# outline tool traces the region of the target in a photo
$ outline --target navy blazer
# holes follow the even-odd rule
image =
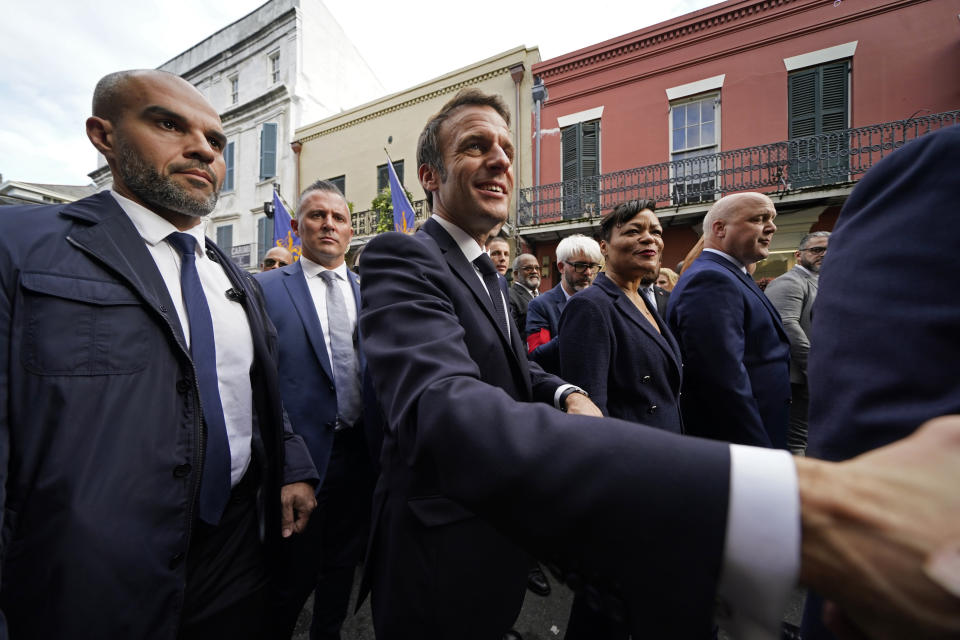
[[[284,406],[294,431],[304,438],[321,479],[325,476],[333,444],[338,412],[335,381],[327,351],[322,327],[301,265],[299,261],[283,267],[255,275],[262,287],[267,311],[278,332],[280,390]],[[358,335],[358,351],[360,371],[363,378],[363,410],[362,423],[372,464],[376,465],[382,440],[382,420],[372,392],[361,341]],[[347,274],[353,293],[359,319],[360,297],[359,276],[348,269]]]
[[[528,357],[551,373],[559,374],[560,370],[559,349],[557,339],[561,314],[567,302],[567,298],[559,281],[555,286],[533,299],[528,306],[525,333],[525,337],[544,329],[550,332],[551,340],[547,343],[540,345],[528,353]]]
[[[0,510],[2,514],[0,616],[0,636],[16,638],[171,638],[176,635],[187,572],[185,559],[203,463],[203,430],[193,364],[170,294],[140,234],[110,193],[102,192],[67,205],[3,207],[0,216],[0,390]],[[275,333],[263,309],[260,287],[208,239],[207,255],[222,265],[249,323],[254,358],[250,376],[255,422],[252,456],[260,471],[261,528],[269,542],[280,540],[280,484],[317,478],[304,443],[285,426],[277,380]]]
[[[454,637],[468,639],[500,638],[517,617],[523,598],[531,553],[554,561],[590,583],[616,583],[632,608],[642,613],[629,621],[634,632],[664,637],[697,637],[709,632],[723,542],[729,485],[728,447],[619,421],[564,414],[551,407],[560,380],[527,361],[520,335],[506,336],[495,319],[492,303],[474,268],[442,227],[430,218],[416,235],[382,234],[369,241],[363,259],[361,330],[376,390],[388,421],[374,511],[377,522],[367,563],[373,588],[373,616],[378,638]],[[698,514],[697,527],[676,515],[677,503]]]
[[[960,126],[952,126],[910,142],[871,168],[854,189],[838,218],[821,271],[818,296],[814,308],[808,370],[810,413],[807,455],[830,460],[844,460],[908,436],[924,422],[937,416],[960,413],[960,377],[957,363],[960,359],[960,301],[954,292],[960,277],[960,221],[954,213],[960,192]],[[811,591],[803,621],[804,638],[818,640],[834,637],[820,624],[819,598]]]
[[[680,344],[685,369],[681,407],[685,427],[688,433],[735,443],[778,448],[785,448],[791,390],[789,382],[789,343],[777,310],[750,277],[723,256],[705,250],[680,278],[670,297],[667,322]]]
[[[585,389],[604,415],[641,423],[678,433],[683,432],[678,401],[682,377],[679,346],[653,306],[643,300],[660,327],[659,334],[620,288],[601,272],[592,285],[571,298],[562,313],[559,331],[559,349],[562,377],[568,382]]]

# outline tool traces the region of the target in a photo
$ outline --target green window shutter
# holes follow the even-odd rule
[[[822,107],[818,133],[824,133],[846,129],[848,121],[847,111],[848,105],[848,60],[827,64],[820,68],[822,79],[821,103]]]
[[[579,138],[579,124],[562,129],[562,181],[575,180],[579,178],[579,168],[578,164],[579,152],[578,146]]]
[[[788,104],[789,138],[813,135],[817,133],[817,124],[819,112],[819,105],[817,88],[818,82],[819,68],[811,68],[790,75],[788,81]]]
[[[258,220],[257,224],[258,246],[258,253],[257,264],[260,264],[266,251],[270,249],[273,243],[273,219],[265,216]]]
[[[581,179],[595,176],[599,174],[599,121],[582,122],[580,153]]]
[[[259,179],[264,180],[276,176],[277,134],[278,125],[275,123],[264,123],[261,128],[260,145],[260,174]]]
[[[225,174],[222,189],[222,191],[226,192],[234,190],[235,154],[235,142],[228,142],[224,150]]]

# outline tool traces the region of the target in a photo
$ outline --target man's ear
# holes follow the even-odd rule
[[[725,221],[722,219],[718,219],[713,222],[713,232],[714,237],[719,238],[723,238],[725,235]]]
[[[295,236],[300,237],[298,230],[299,225],[298,222],[299,222],[298,217],[293,217],[290,222],[291,230]]]
[[[91,116],[86,121],[86,130],[88,138],[96,149],[107,158],[111,158],[114,152],[113,124],[108,120],[95,116]]]
[[[421,164],[418,169],[418,177],[422,188],[426,191],[434,193],[438,191],[441,182],[439,170],[427,164]]]

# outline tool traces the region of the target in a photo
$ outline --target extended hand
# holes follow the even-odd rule
[[[853,625],[869,638],[957,638],[960,628],[960,415],[933,419],[908,438],[838,465],[803,458],[796,460],[802,509],[802,554],[801,581],[814,588],[837,606],[828,608],[827,622],[844,637],[854,637],[846,626]]]
[[[282,521],[282,537],[286,538],[295,533],[301,533],[305,528],[310,515],[317,504],[313,487],[305,482],[298,482],[285,485],[281,489]]]

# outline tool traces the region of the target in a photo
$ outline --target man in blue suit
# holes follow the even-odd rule
[[[956,364],[960,359],[960,301],[954,292],[960,277],[960,220],[953,214],[960,189],[960,126],[952,126],[908,143],[875,166],[860,181],[845,204],[830,239],[829,252],[824,261],[812,329],[815,340],[809,356],[810,413],[808,455],[832,461],[845,460],[911,435],[918,425],[937,416],[960,413],[960,377]],[[834,637],[821,626],[819,598],[811,592],[803,620],[803,637],[815,640]],[[898,637],[919,637],[917,633],[905,629]]]
[[[746,271],[747,266],[767,257],[775,226],[776,211],[771,200],[760,193],[741,193],[723,197],[715,203],[704,219],[704,251],[682,275],[669,299],[668,322],[681,347],[684,365],[681,410],[685,427],[690,434],[734,443],[786,449],[786,435],[791,394],[789,374],[789,343],[777,311]]]
[[[362,556],[368,523],[374,476],[371,456],[378,455],[381,425],[369,394],[363,395],[365,363],[356,328],[360,302],[359,278],[345,264],[344,256],[353,235],[347,203],[337,186],[327,181],[317,181],[301,194],[295,218],[290,224],[303,245],[300,261],[256,276],[264,290],[267,311],[278,331],[280,390],[292,427],[306,442],[321,479],[317,495],[318,504],[303,535],[285,543],[274,581],[272,637],[290,639],[300,610],[311,591],[315,592],[311,640],[336,640],[347,611],[354,570]]]
[[[568,299],[577,292],[591,285],[598,273],[603,261],[599,245],[596,241],[581,234],[574,234],[561,240],[556,249],[558,273],[561,281],[552,288],[531,301],[527,311],[525,335],[529,352],[528,357],[549,372],[558,374],[560,370],[558,333],[560,317]]]

